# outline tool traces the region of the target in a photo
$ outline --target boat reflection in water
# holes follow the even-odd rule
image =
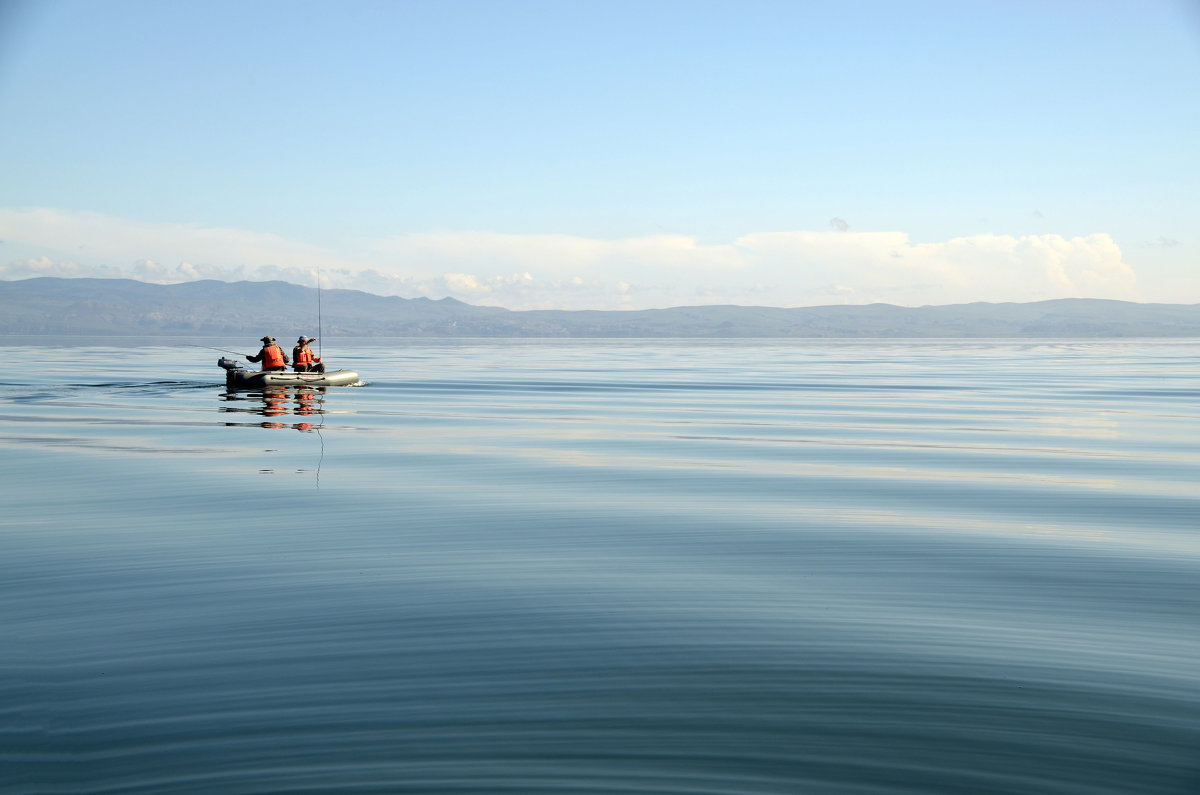
[[[304,432],[310,432],[319,427],[319,422],[315,427],[312,420],[324,413],[325,387],[289,387],[275,386],[256,390],[231,390],[221,394],[221,398],[231,405],[221,406],[221,412],[262,416],[264,420],[226,421],[225,426],[252,426],[268,428],[291,428]],[[306,421],[286,422],[289,415],[310,418]]]

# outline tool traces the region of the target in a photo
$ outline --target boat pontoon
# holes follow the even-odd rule
[[[238,361],[223,357],[218,361],[218,365],[226,371],[226,385],[232,389],[258,389],[271,386],[308,386],[313,387],[348,386],[360,383],[358,372],[341,369],[323,372],[258,371],[248,369]]]

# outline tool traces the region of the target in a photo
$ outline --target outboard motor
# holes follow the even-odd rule
[[[240,363],[235,360],[230,359],[226,357],[219,358],[218,365],[222,368],[231,371],[241,369]]]

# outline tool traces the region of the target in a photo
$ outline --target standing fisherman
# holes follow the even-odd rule
[[[325,367],[320,357],[315,357],[307,345],[317,339],[301,335],[298,339],[293,351],[293,371],[298,372],[325,372]]]
[[[272,336],[265,336],[261,339],[263,346],[259,353],[253,356],[247,356],[247,360],[256,363],[262,361],[261,371],[284,371],[288,362],[288,358]]]

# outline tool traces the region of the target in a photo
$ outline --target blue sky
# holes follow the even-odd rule
[[[1200,6],[1195,2],[564,2],[32,2],[0,0],[0,277],[117,275],[152,281],[271,279],[335,287],[525,308],[607,309],[715,303],[791,306],[882,301],[908,305],[1081,296],[1200,303]]]

